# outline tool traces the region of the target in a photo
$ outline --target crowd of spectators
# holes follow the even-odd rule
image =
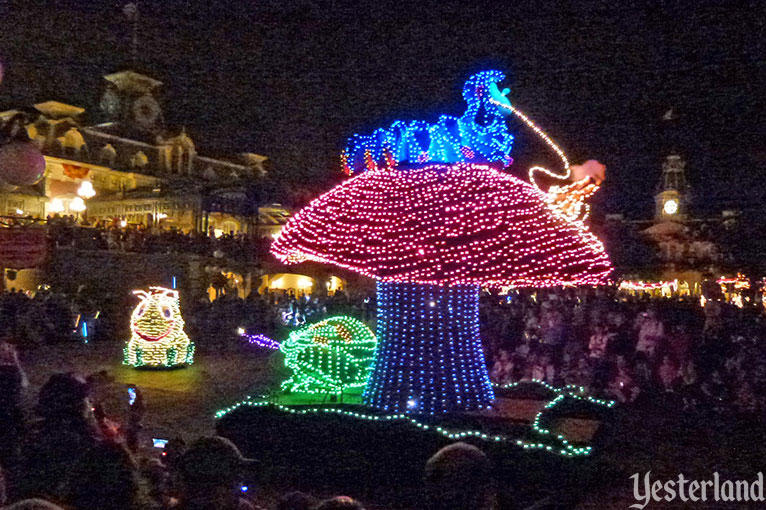
[[[721,301],[708,301],[703,309],[698,298],[651,300],[619,295],[609,288],[587,292],[570,290],[512,294],[499,298],[486,295],[482,303],[482,334],[493,381],[500,385],[536,379],[556,385],[573,384],[586,388],[589,394],[613,399],[623,404],[644,400],[668,399],[687,411],[755,413],[766,410],[766,323],[761,306],[752,304],[742,309]]]
[[[615,400],[625,405],[644,400],[668,399],[687,411],[755,413],[766,410],[766,320],[761,306],[753,303],[743,309],[721,301],[710,301],[702,308],[698,298],[654,299],[631,297],[606,288],[599,290],[561,290],[512,293],[504,296],[485,294],[481,302],[481,334],[492,381],[499,385],[536,379],[558,386],[573,384],[584,387],[589,394]],[[372,292],[338,293],[332,296],[306,295],[299,297],[287,292],[273,292],[266,294],[252,294],[244,300],[229,293],[211,303],[200,303],[191,320],[201,338],[214,338],[214,332],[243,330],[279,338],[292,328],[338,314],[352,315],[365,321],[374,329],[375,297]]]
[[[256,334],[264,334],[273,338],[282,338],[289,330],[337,315],[349,315],[363,320],[374,329],[375,307],[374,293],[364,291],[349,293],[338,291],[332,295],[322,294],[305,294],[297,297],[293,292],[276,290],[262,294],[254,293],[243,299],[234,292],[223,294],[212,302],[206,299],[187,307],[187,324],[194,336],[208,342],[226,342],[230,340],[221,332],[227,332],[231,334],[244,332]]]
[[[60,293],[52,292],[48,289],[41,289],[34,293],[26,293],[11,287],[0,294],[0,335],[12,337],[17,343],[27,345],[39,345],[47,343],[54,343],[71,340],[76,336],[79,320],[88,310],[91,304],[81,296],[73,298]]]
[[[271,291],[264,294],[252,293],[245,299],[239,298],[236,292],[223,293],[212,302],[206,297],[198,301],[185,301],[183,307],[187,330],[201,346],[225,347],[232,344],[232,337],[239,335],[242,331],[267,334],[279,338],[291,329],[315,322],[334,315],[350,315],[364,320],[374,329],[375,305],[374,293],[362,292],[350,294],[340,290],[332,295],[297,295],[286,291]],[[114,325],[107,323],[115,313],[105,313],[98,301],[87,289],[71,294],[55,292],[44,286],[35,292],[24,292],[12,287],[0,293],[0,336],[12,337],[17,345],[32,346],[65,342],[102,341]]]
[[[649,300],[617,295],[611,289],[591,291],[555,291],[515,292],[506,296],[484,295],[481,304],[481,333],[492,380],[499,385],[536,379],[556,385],[573,384],[585,387],[590,394],[628,403],[661,395],[678,399],[686,409],[708,408],[718,411],[758,412],[766,409],[766,322],[759,306],[751,306],[741,309],[721,301],[709,301],[703,309],[696,299]],[[232,338],[244,332],[282,338],[291,329],[335,315],[349,315],[360,318],[374,328],[375,296],[366,290],[350,294],[339,290],[333,295],[295,295],[289,292],[273,291],[265,294],[251,293],[245,300],[230,292],[211,302],[207,299],[184,304],[187,330],[202,346],[215,344],[216,349],[232,343]],[[0,317],[4,334],[12,336],[19,344],[34,345],[72,340],[84,341],[81,323],[89,324],[92,336],[98,311],[85,292],[69,296],[43,289],[31,295],[11,289],[0,294]]]
[[[211,230],[210,235],[193,232],[187,233],[175,228],[165,229],[149,229],[142,225],[123,224],[112,222],[83,223],[71,216],[52,215],[47,220],[51,243],[57,247],[68,247],[81,249],[144,253],[181,254],[193,254],[202,256],[250,261],[267,256],[271,241],[270,237],[258,237],[239,233],[229,232],[216,236]]]
[[[24,408],[25,377],[15,350],[11,343],[1,342],[0,347],[0,489],[0,507],[12,509],[48,509],[91,510],[95,508],[114,510],[164,509],[191,510],[255,510],[261,508],[257,496],[250,496],[247,481],[259,467],[258,461],[245,458],[233,443],[219,436],[201,437],[187,446],[182,440],[169,441],[159,456],[138,449],[136,440],[144,411],[143,399],[139,390],[132,404],[105,399],[111,381],[107,373],[97,373],[86,378],[74,373],[55,373],[40,389],[34,411]],[[490,510],[496,507],[490,462],[482,452],[473,446],[457,443],[442,449],[429,460],[424,471],[424,499],[430,510]],[[268,506],[277,510],[364,510],[362,503],[344,495],[322,500],[300,492],[289,492]],[[113,419],[121,406],[127,408],[125,419],[120,422]]]
[[[676,399],[686,409],[711,409],[717,412],[755,413],[766,409],[766,322],[762,307],[751,304],[743,309],[720,301],[709,301],[703,308],[697,299],[642,299],[621,295],[609,288],[589,291],[560,290],[556,291],[514,292],[504,296],[485,294],[481,302],[481,334],[492,381],[499,385],[534,379],[557,385],[574,384],[585,387],[590,395],[614,399],[624,404],[660,396]],[[370,291],[295,296],[292,292],[274,291],[265,294],[251,293],[245,300],[229,292],[212,301],[185,302],[184,307],[187,330],[203,348],[209,345],[218,348],[237,344],[231,340],[242,332],[264,334],[273,338],[284,338],[290,330],[335,315],[352,315],[375,327],[375,295]],[[97,328],[98,311],[86,292],[70,296],[42,289],[31,295],[11,289],[0,294],[0,316],[3,334],[13,337],[17,344],[34,345],[64,341],[83,341],[82,322],[88,325],[91,336]]]

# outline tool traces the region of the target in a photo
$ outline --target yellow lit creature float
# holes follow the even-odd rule
[[[184,331],[184,322],[180,309],[178,291],[160,287],[150,287],[149,291],[139,290],[132,292],[142,299],[131,314],[131,338],[124,350],[124,363],[137,367],[152,367],[167,368],[182,365],[188,365],[193,362],[194,346]]]

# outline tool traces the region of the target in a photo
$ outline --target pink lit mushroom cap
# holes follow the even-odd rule
[[[602,244],[582,222],[569,220],[545,203],[543,192],[523,181],[488,165],[458,163],[433,165],[409,169],[385,169],[366,172],[350,179],[316,199],[290,219],[272,245],[271,252],[284,263],[297,263],[309,260],[333,264],[379,280],[440,285],[478,285],[486,287],[537,287],[567,285],[595,285],[605,283],[612,268]]]

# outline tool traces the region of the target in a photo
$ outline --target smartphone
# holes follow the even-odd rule
[[[164,449],[168,442],[168,440],[166,439],[154,438],[152,439],[153,443],[153,447],[156,448]]]
[[[129,401],[129,405],[132,405],[131,406],[135,403],[137,395],[136,392],[136,388],[132,386],[129,386],[128,389]]]

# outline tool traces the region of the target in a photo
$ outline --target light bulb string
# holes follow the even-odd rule
[[[510,443],[527,449],[532,448],[572,457],[591,455],[592,446],[574,446],[571,440],[562,434],[554,432],[543,425],[552,409],[560,405],[568,398],[610,408],[616,405],[616,401],[596,398],[587,395],[585,387],[569,384],[559,388],[539,379],[531,379],[530,381],[509,383],[505,385],[492,385],[497,388],[510,389],[526,384],[540,386],[557,395],[544,405],[531,421],[532,432],[537,436],[537,441],[533,440],[516,439],[500,434],[490,434],[475,430],[457,431],[421,422],[407,413],[389,414],[371,414],[346,410],[336,407],[308,408],[298,409],[284,405],[265,396],[253,397],[248,396],[242,401],[215,413],[215,418],[219,419],[242,406],[257,407],[270,407],[296,415],[327,413],[376,421],[404,421],[424,430],[433,430],[453,440],[472,437],[493,441]],[[548,439],[547,444],[540,441],[544,438]]]
[[[590,183],[589,176],[579,181],[562,186],[552,186],[549,190],[545,191],[540,187],[535,179],[535,174],[540,171],[549,177],[561,181],[568,181],[571,176],[571,170],[569,162],[563,150],[533,121],[525,114],[510,104],[504,104],[490,98],[490,102],[499,107],[504,108],[520,119],[538,135],[561,159],[564,169],[564,174],[555,173],[541,166],[532,166],[528,172],[529,180],[532,185],[547,196],[547,202],[557,211],[561,213],[568,219],[572,221],[584,222],[589,217],[590,207],[584,202],[598,190],[599,185]],[[560,195],[566,197],[561,204],[555,205],[559,200]]]
[[[541,166],[534,166],[530,168],[528,173],[530,181],[537,189],[541,190],[534,177],[535,173],[541,172],[552,178],[559,180],[568,180],[571,174],[570,165],[568,160],[562,149],[533,121],[526,115],[518,109],[509,104],[505,104],[490,98],[490,102],[497,106],[508,110],[518,118],[520,119],[538,135],[560,158],[563,164],[565,174],[559,174],[551,171]]]

